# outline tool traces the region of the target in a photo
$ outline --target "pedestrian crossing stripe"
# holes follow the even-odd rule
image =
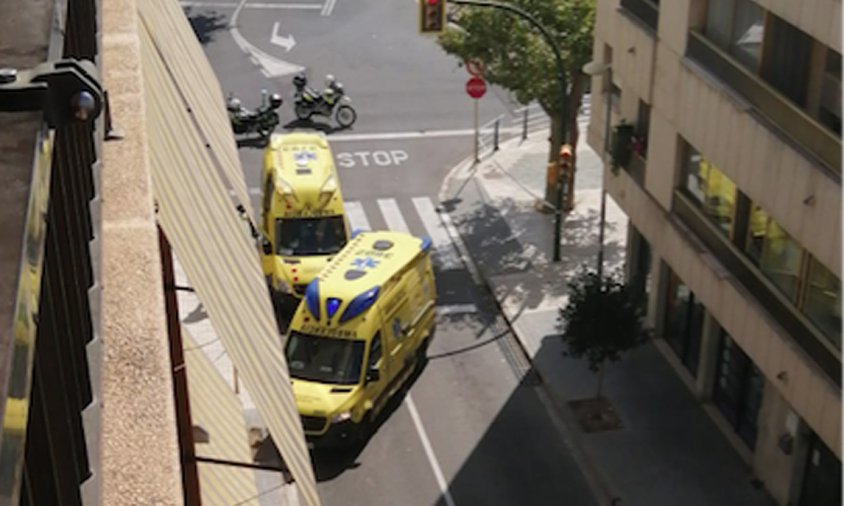
[[[442,270],[451,270],[464,268],[451,239],[443,224],[432,200],[428,197],[414,197],[412,201],[418,217],[425,229],[421,231],[411,230],[397,201],[392,198],[386,198],[376,199],[376,204],[387,229],[412,234],[418,236],[426,235],[431,238],[434,252],[433,257],[435,264]],[[344,203],[351,230],[373,230],[362,201],[346,201]]]

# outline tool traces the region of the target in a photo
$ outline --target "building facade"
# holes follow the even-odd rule
[[[609,133],[605,189],[629,217],[628,273],[647,294],[649,323],[656,331],[658,347],[697,396],[758,479],[781,505],[806,506],[841,504],[841,0],[804,0],[796,3],[771,0],[598,0],[593,58],[608,70],[593,77],[592,118],[586,140],[601,153]]]

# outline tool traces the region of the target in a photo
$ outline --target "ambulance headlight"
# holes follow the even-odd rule
[[[331,421],[333,423],[338,423],[346,421],[351,419],[352,417],[351,412],[347,411],[332,416]]]

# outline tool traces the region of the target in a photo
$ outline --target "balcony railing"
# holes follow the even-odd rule
[[[0,367],[0,387],[6,382],[8,389],[0,388],[0,505],[25,504],[99,505],[100,366],[99,188],[99,155],[104,129],[103,114],[93,121],[58,124],[47,123],[47,109],[36,112],[11,112],[1,115],[12,120],[24,115],[46,118],[21,135],[4,129],[0,134],[4,147],[12,140],[36,155],[30,166],[20,162],[14,167],[27,175],[28,190],[22,197],[26,213],[15,213],[18,203],[4,200],[4,223],[15,222],[22,233],[4,236],[4,251],[22,250],[23,261],[12,268],[4,262],[2,278],[16,281],[16,311],[11,320],[1,319],[0,350],[9,349],[11,368]],[[24,36],[17,39],[10,51],[24,53],[22,46],[41,26],[53,28],[42,36],[48,43],[48,50],[32,57],[49,61],[60,59],[97,62],[99,51],[98,30],[99,0],[59,0],[37,4],[38,15],[53,22],[43,22],[21,14]],[[28,108],[32,103],[21,93],[12,101],[0,102]],[[45,99],[41,106],[49,109],[51,101]],[[53,84],[48,84],[46,93],[53,93]],[[18,60],[15,64],[42,63]],[[0,47],[0,59],[7,55]],[[22,4],[15,9],[31,9]]]
[[[679,190],[675,190],[672,206],[677,215],[703,242],[719,261],[744,287],[759,303],[765,310],[807,354],[837,386],[841,387],[841,362],[840,353],[828,340],[824,334],[801,313],[733,243]]]
[[[645,181],[646,159],[637,153],[634,152],[631,157],[627,167],[623,167],[635,182],[644,188]]]
[[[756,75],[748,70],[700,33],[690,30],[687,45],[687,56],[699,64],[744,97],[755,109],[800,146],[810,153],[840,179],[841,171],[841,139]]]
[[[659,9],[658,4],[648,0],[621,0],[620,4],[622,8],[629,12],[634,17],[642,22],[646,26],[656,33],[658,29]]]

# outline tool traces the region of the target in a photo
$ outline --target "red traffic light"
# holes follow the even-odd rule
[[[434,6],[440,2],[440,0],[427,0],[428,5]]]

